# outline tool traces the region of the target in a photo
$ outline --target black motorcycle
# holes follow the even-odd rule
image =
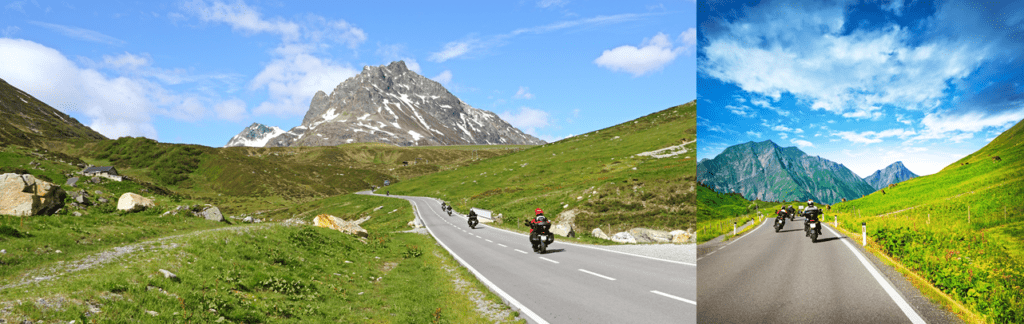
[[[468,220],[468,225],[473,229],[475,229],[475,226],[479,223],[477,214],[475,212],[471,211],[469,215],[467,215]]]
[[[447,208],[447,204],[445,202],[441,202],[441,207],[442,211],[446,211]]]
[[[526,221],[532,230],[529,238],[534,251],[542,254],[546,253],[547,247],[554,241],[554,237],[550,230],[551,222],[545,219],[538,222],[532,222]]]
[[[781,215],[775,219],[775,225],[774,223],[775,232],[779,232],[785,225],[785,221],[786,217],[785,215]]]
[[[452,216],[452,209],[451,205],[448,205],[447,208],[447,212],[449,216]]]
[[[812,243],[816,243],[818,237],[821,231],[821,227],[822,225],[819,220],[817,215],[808,213],[803,216],[808,220],[806,222],[805,231],[807,231],[806,236],[810,236]]]

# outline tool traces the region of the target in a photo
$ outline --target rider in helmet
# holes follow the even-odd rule
[[[819,208],[815,206],[813,200],[808,200],[807,205],[803,212],[803,216],[805,217],[805,236],[810,236],[807,232],[809,225],[808,221],[813,220],[818,221],[818,217],[823,213]],[[821,227],[820,224],[817,228],[818,235],[821,236]]]
[[[782,221],[783,225],[785,223],[785,219],[790,216],[787,210],[787,209],[783,207],[776,211],[777,219]]]
[[[525,220],[525,225],[530,227],[530,241],[536,245],[539,245],[540,240],[539,236],[538,231],[547,231],[551,224],[549,220],[543,215],[543,211],[540,207],[535,210],[535,218],[531,219]],[[553,242],[554,237],[548,233],[547,240],[547,244]]]

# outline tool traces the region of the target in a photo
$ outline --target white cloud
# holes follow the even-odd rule
[[[794,129],[793,131],[795,134],[799,134],[805,132],[802,129],[798,128]]]
[[[124,44],[124,41],[92,30],[82,28],[35,21],[30,21],[31,24],[37,25],[57,32],[71,38],[87,41],[112,45],[119,45]]]
[[[408,69],[419,74],[421,73],[421,68],[417,61],[413,59],[409,58],[404,58],[403,61],[405,62]]]
[[[951,82],[967,77],[989,57],[989,49],[977,46],[979,42],[963,42],[939,38],[922,41],[914,37],[909,29],[890,24],[884,28],[847,30],[843,6],[834,6],[823,10],[809,11],[802,8],[817,8],[817,6],[763,6],[750,8],[745,19],[724,23],[721,30],[711,31],[707,45],[702,48],[705,54],[699,64],[701,73],[739,87],[745,91],[778,99],[784,92],[811,103],[812,109],[823,110],[850,118],[880,118],[882,114],[877,108],[884,105],[893,105],[901,108],[927,110],[940,105]]]
[[[520,86],[518,90],[514,96],[515,99],[534,99],[534,94],[530,93],[528,87]]]
[[[659,33],[652,38],[643,40],[639,48],[627,45],[604,51],[601,56],[594,60],[595,64],[617,72],[628,72],[636,77],[663,69],[668,64],[673,61],[676,57],[685,51],[684,47],[673,48],[672,44],[667,35]]]
[[[771,129],[775,131],[784,132],[790,132],[794,130],[784,125],[779,124],[778,125],[774,125]]]
[[[679,39],[683,46],[689,49],[695,48],[697,43],[697,34],[695,28],[690,28],[680,34]]]
[[[433,80],[445,86],[447,86],[451,81],[453,76],[451,71],[449,70],[445,70],[440,73],[440,74],[436,76],[431,78]]]
[[[918,134],[912,129],[890,129],[879,132],[871,131],[858,132],[852,131],[844,131],[834,132],[829,135],[839,137],[854,143],[866,144],[881,143],[885,138],[894,137],[905,139],[916,134]]]
[[[297,41],[300,36],[300,26],[296,23],[277,18],[272,21],[264,20],[256,9],[247,5],[241,1],[230,4],[219,1],[208,3],[204,0],[193,0],[185,3],[182,8],[197,16],[201,20],[211,22],[221,22],[229,24],[235,30],[252,34],[266,32],[278,34],[288,41]]]
[[[775,112],[779,115],[787,118],[790,114],[790,112],[784,109],[777,107],[771,105],[767,99],[757,98],[750,99],[751,104],[765,108],[771,110]]]
[[[318,91],[328,92],[347,78],[355,76],[358,72],[350,66],[337,63],[327,59],[322,59],[308,53],[308,49],[301,45],[285,45],[275,50],[275,58],[258,74],[250,82],[249,86],[251,90],[266,88],[269,94],[268,101],[260,104],[252,111],[256,115],[274,114],[280,116],[301,115],[305,113],[314,94]]]
[[[442,50],[431,54],[428,60],[439,63],[441,63],[453,58],[461,56],[469,52],[472,44],[477,43],[474,41],[459,41],[455,42],[450,42],[446,44]]]
[[[735,106],[731,105],[727,105],[725,108],[734,114],[743,117],[752,118],[756,116],[756,113],[750,108],[744,105]]]
[[[810,142],[805,140],[797,139],[791,139],[790,141],[791,143],[796,145],[801,148],[816,147]]]
[[[385,59],[392,61],[401,60],[405,62],[408,69],[418,74],[422,73],[420,66],[416,60],[403,54],[405,50],[405,46],[401,44],[394,44],[386,45],[378,43],[378,48],[376,53]]]
[[[786,139],[788,138],[788,134],[786,133],[778,133],[778,136],[782,139]]]
[[[246,111],[246,103],[239,99],[232,99],[220,103],[214,106],[214,109],[218,117],[225,120],[238,121],[248,118]]]
[[[1015,110],[1007,110],[989,114],[981,111],[973,111],[959,115],[938,113],[929,113],[920,121],[924,128],[918,136],[914,137],[911,141],[920,141],[934,139],[945,139],[958,143],[966,139],[972,138],[974,133],[979,132],[986,128],[1004,128],[1020,122],[1024,117],[1024,108],[1019,108]]]
[[[753,137],[760,138],[762,137],[762,133],[761,132],[747,131],[746,134],[751,136]]]
[[[542,8],[546,8],[554,6],[561,7],[566,5],[570,1],[566,0],[541,0],[537,2],[537,6]]]
[[[538,110],[523,106],[516,112],[505,111],[499,115],[502,119],[526,133],[536,136],[536,129],[549,126],[549,113],[542,110]]]
[[[897,122],[904,123],[902,124],[910,125],[912,124],[912,120],[902,114],[895,114],[895,115]]]

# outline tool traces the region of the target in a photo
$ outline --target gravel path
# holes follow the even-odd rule
[[[141,242],[115,247],[90,255],[78,260],[66,262],[60,262],[56,265],[45,268],[27,271],[22,277],[21,281],[2,286],[0,286],[0,291],[30,284],[53,280],[69,274],[103,265],[122,257],[136,252],[157,249],[173,249],[183,245],[170,241],[213,232],[228,230],[232,231],[249,230],[264,228],[270,224],[254,226],[236,226],[211,229],[163,237]]]

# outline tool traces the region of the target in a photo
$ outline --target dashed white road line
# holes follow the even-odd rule
[[[659,295],[677,300],[695,305],[696,305],[696,302],[691,300],[669,294],[655,290],[652,290],[651,292]]]
[[[608,276],[603,275],[593,272],[583,269],[578,269],[579,271],[596,276],[602,278],[613,281],[617,280],[616,279]]]
[[[517,249],[515,249],[515,251],[525,254],[527,254],[527,252]]]
[[[497,245],[504,247],[508,247],[506,245],[498,243]]]
[[[547,261],[557,264],[560,262],[553,260],[543,257],[539,257],[539,258],[544,260]]]
[[[484,239],[488,242],[493,243],[493,241],[489,239]]]

